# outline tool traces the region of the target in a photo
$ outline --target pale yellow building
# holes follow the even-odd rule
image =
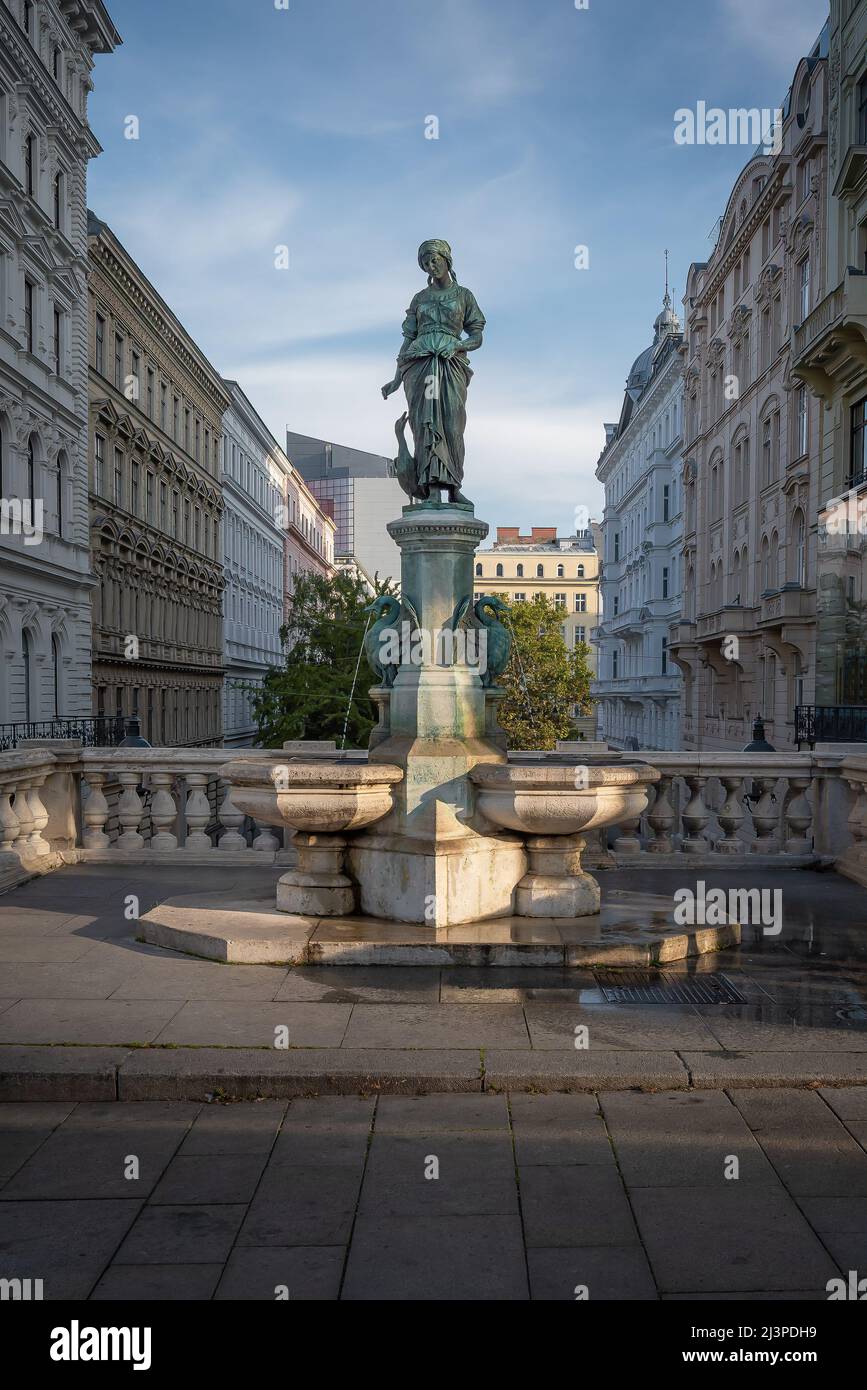
[[[492,593],[504,594],[512,601],[531,601],[536,594],[544,594],[562,611],[564,637],[570,650],[580,641],[589,647],[588,665],[596,676],[596,648],[590,645],[590,633],[600,620],[599,557],[592,522],[590,529],[569,537],[558,537],[555,527],[532,527],[529,535],[521,535],[519,527],[497,527],[497,541],[487,549],[477,551],[475,567],[475,598]]]

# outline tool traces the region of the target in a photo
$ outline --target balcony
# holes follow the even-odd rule
[[[848,364],[863,368],[867,335],[867,276],[849,266],[842,282],[816,306],[804,322],[796,328],[793,337],[793,372],[810,386],[815,393],[827,403],[833,395],[842,370]]]
[[[812,747],[817,743],[867,743],[867,706],[806,706],[800,705],[795,707],[795,740],[799,747],[803,742]]]
[[[699,615],[696,624],[696,635],[699,640],[709,641],[732,633],[736,634],[751,630],[754,625],[754,609],[739,605],[724,605],[721,609]]]
[[[809,621],[815,619],[815,593],[804,590],[798,584],[785,585],[780,591],[764,593],[761,597],[761,607],[757,625],[761,627],[770,627],[781,626],[787,623]]]

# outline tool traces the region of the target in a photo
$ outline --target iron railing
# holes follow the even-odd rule
[[[0,724],[0,752],[16,749],[22,740],[46,739],[77,740],[85,747],[117,747],[125,735],[125,719],[123,715],[83,718],[57,718],[45,720],[27,721]]]
[[[841,743],[867,743],[867,706],[829,706],[825,707],[798,705],[795,709],[795,740],[799,748],[802,743],[807,743],[811,748],[818,742]]]

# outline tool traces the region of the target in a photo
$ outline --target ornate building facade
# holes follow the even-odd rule
[[[592,637],[598,648],[598,678],[592,691],[598,702],[598,732],[613,748],[679,749],[682,675],[668,654],[669,626],[680,614],[682,523],[682,333],[666,287],[663,309],[654,323],[654,342],[636,359],[629,373],[619,422],[605,425],[606,443],[595,472],[604,486],[602,609],[604,618]]]
[[[121,41],[101,0],[0,0],[0,723],[90,714],[91,700],[91,595],[88,532],[87,437],[87,164],[101,149],[87,122],[95,54],[109,54]]]
[[[219,744],[222,736],[223,637],[222,496],[222,420],[230,399],[221,378],[106,224],[89,215],[90,296],[90,489],[92,565],[96,581],[93,611],[93,713],[139,715],[144,736],[155,745]]]
[[[785,103],[780,153],[758,155],[749,161],[732,189],[711,260],[691,266],[686,289],[686,354],[684,400],[684,527],[682,619],[671,627],[670,650],[684,674],[683,749],[744,749],[754,718],[764,717],[767,739],[779,751],[794,746],[794,707],[812,702],[815,677],[816,619],[816,524],[821,424],[816,402],[792,369],[792,330],[809,318],[825,276],[827,98],[826,34],[798,67]]]
[[[226,580],[224,603],[224,743],[228,746],[250,746],[256,734],[250,687],[260,685],[267,669],[280,664],[283,651],[279,633],[285,618],[285,602],[299,571],[332,572],[335,522],[321,508],[237,383],[226,381],[231,403],[223,421],[223,556]]]
[[[814,711],[807,711],[806,730],[820,741],[867,736],[867,450],[864,433],[867,422],[867,3],[863,0],[830,0],[828,80],[829,128],[827,195],[818,212],[827,220],[827,262],[811,312],[802,316],[793,341],[793,373],[810,388],[812,406],[821,422],[820,459],[818,486],[819,519],[817,552],[818,626]],[[801,102],[808,120],[812,115],[805,92]]]

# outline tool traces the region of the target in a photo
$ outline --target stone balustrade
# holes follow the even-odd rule
[[[57,745],[0,754],[0,892],[31,875],[50,871],[65,862],[274,862],[295,862],[289,833],[253,822],[233,801],[233,787],[221,774],[239,749],[86,749]],[[867,751],[841,750],[762,754],[640,752],[620,755],[625,761],[650,763],[661,775],[641,816],[588,838],[587,867],[641,860],[648,869],[683,862],[719,865],[727,859],[792,867],[818,862],[832,863],[843,873],[867,885]],[[245,749],[241,756],[278,765],[299,753]]]

